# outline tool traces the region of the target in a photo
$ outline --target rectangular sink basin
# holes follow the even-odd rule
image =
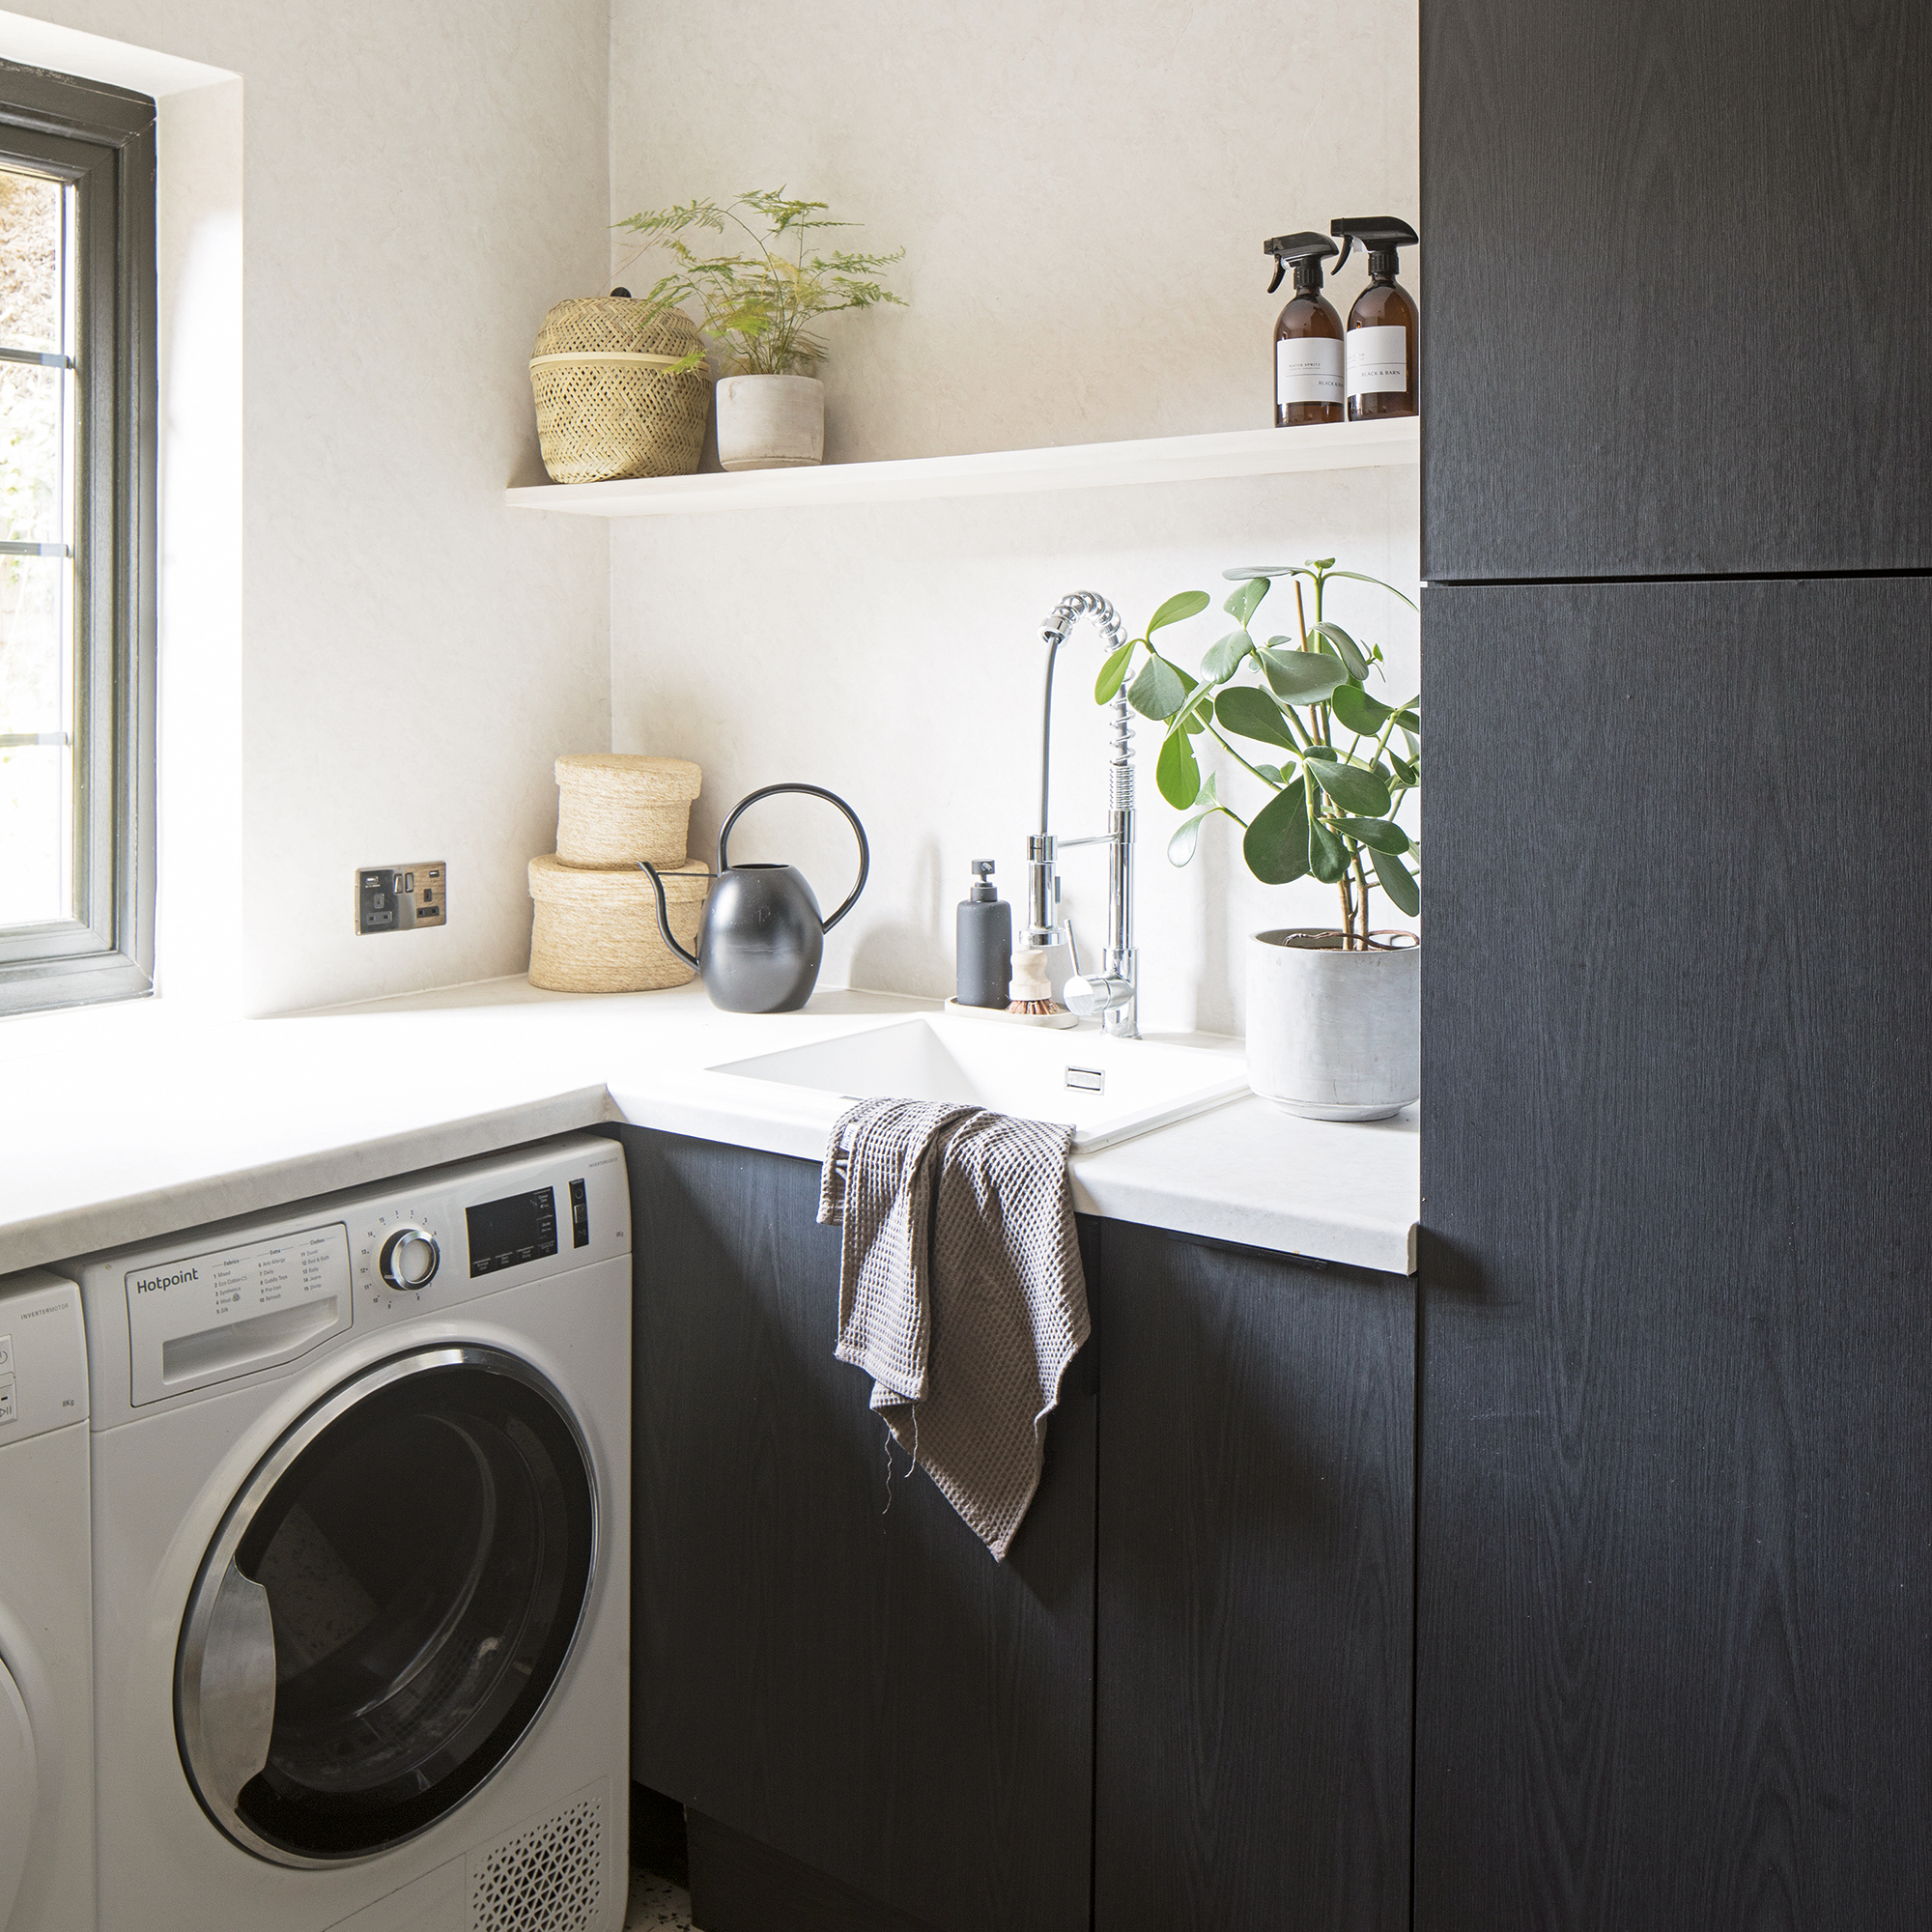
[[[712,1072],[827,1094],[827,1124],[850,1100],[876,1097],[966,1102],[1018,1117],[1070,1123],[1076,1150],[1108,1146],[1218,1105],[1249,1092],[1241,1057],[1157,1042],[1114,1039],[1092,1030],[1055,1031],[934,1015],[891,1023],[833,1039],[715,1065]]]

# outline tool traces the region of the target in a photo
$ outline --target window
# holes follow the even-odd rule
[[[155,104],[146,97],[0,61],[0,1012],[133,996],[152,988],[154,903]]]

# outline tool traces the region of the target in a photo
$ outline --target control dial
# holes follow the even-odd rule
[[[390,1235],[381,1250],[378,1265],[383,1280],[391,1289],[410,1292],[421,1290],[435,1275],[440,1264],[440,1249],[434,1236],[421,1226],[406,1225]]]

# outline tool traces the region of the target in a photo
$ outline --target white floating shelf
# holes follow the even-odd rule
[[[1386,466],[1415,467],[1420,461],[1419,421],[1408,419],[1222,432],[1176,438],[828,466],[508,489],[506,498],[511,507],[611,518],[1005,495],[1221,479]]]

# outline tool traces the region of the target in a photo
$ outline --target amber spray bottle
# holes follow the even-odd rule
[[[1330,232],[1344,239],[1335,266],[1338,272],[1357,242],[1368,255],[1371,282],[1350,307],[1345,348],[1348,418],[1350,422],[1418,414],[1418,312],[1414,300],[1396,280],[1399,246],[1416,245],[1419,239],[1412,227],[1390,216],[1336,219]]]
[[[1264,253],[1274,258],[1276,267],[1267,293],[1274,293],[1292,265],[1295,294],[1280,313],[1275,327],[1275,423],[1282,427],[1344,421],[1344,330],[1338,313],[1321,294],[1324,258],[1337,253],[1333,242],[1320,234],[1305,232],[1271,239],[1264,243]]]

